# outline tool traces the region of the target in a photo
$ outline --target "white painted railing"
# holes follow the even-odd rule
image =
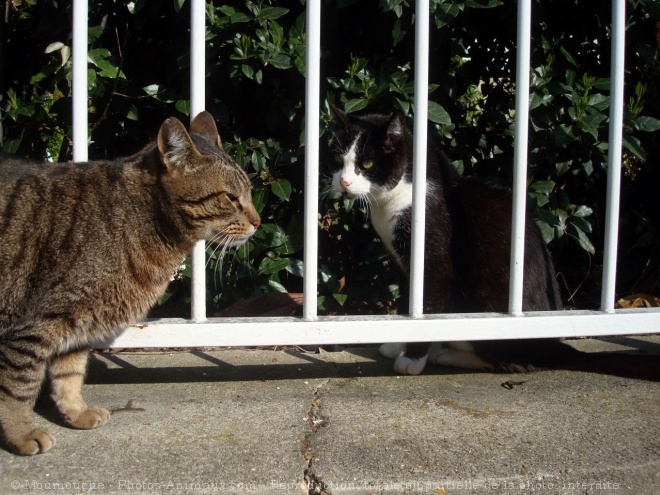
[[[277,345],[358,344],[407,341],[437,341],[591,336],[660,333],[660,309],[614,310],[623,116],[625,0],[613,0],[611,89],[605,253],[601,311],[522,312],[524,217],[525,213],[529,90],[531,0],[518,0],[518,50],[517,61],[514,168],[514,196],[509,313],[424,315],[422,310],[423,288],[424,216],[424,193],[426,185],[426,149],[428,65],[429,0],[416,0],[414,189],[410,316],[329,317],[317,315],[317,280],[319,156],[320,65],[321,0],[307,0],[307,41],[305,189],[304,298],[302,318],[207,318],[205,310],[205,250],[202,242],[193,251],[193,277],[192,314],[189,320],[171,319],[153,320],[131,327],[109,345],[118,348]],[[74,0],[73,82],[74,130],[74,160],[86,161],[88,140],[86,75],[87,63],[87,0]],[[191,0],[191,117],[204,109],[205,88],[204,41],[206,0]]]

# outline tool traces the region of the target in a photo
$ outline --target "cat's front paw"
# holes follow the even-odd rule
[[[396,359],[404,353],[406,348],[406,344],[402,343],[385,343],[380,346],[379,351],[382,356],[392,359]]]
[[[424,370],[427,360],[428,356],[424,356],[419,358],[410,358],[406,356],[400,356],[395,359],[394,365],[394,372],[398,374],[414,375],[418,375]]]
[[[51,449],[56,443],[55,438],[49,431],[43,428],[37,428],[23,436],[7,439],[7,443],[10,450],[16,454],[20,455],[29,456],[44,453]]]
[[[64,418],[68,426],[78,429],[94,429],[103,425],[106,424],[109,419],[109,412],[105,409],[100,407],[92,406],[83,411],[75,420],[68,418]]]

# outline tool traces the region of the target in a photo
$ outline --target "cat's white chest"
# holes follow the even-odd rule
[[[401,181],[396,187],[388,191],[379,191],[374,194],[374,198],[372,202],[372,223],[377,233],[388,249],[395,257],[399,263],[402,263],[393,246],[394,236],[394,231],[400,214],[412,205],[412,184]]]

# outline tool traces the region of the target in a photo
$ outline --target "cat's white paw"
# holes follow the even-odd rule
[[[476,354],[472,345],[467,342],[454,342],[447,344],[434,344],[429,351],[428,359],[429,363],[436,365],[469,369],[491,369],[490,365]]]
[[[427,360],[428,356],[424,356],[420,358],[410,358],[406,356],[398,356],[395,361],[393,369],[395,373],[399,374],[414,375],[418,375],[424,370]]]
[[[387,358],[394,359],[402,355],[406,348],[406,343],[385,343],[380,346],[379,350],[380,354]]]

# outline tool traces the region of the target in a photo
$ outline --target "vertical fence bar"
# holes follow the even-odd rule
[[[608,176],[604,249],[604,259],[601,300],[601,309],[610,313],[614,312],[618,235],[619,205],[620,187],[624,97],[624,60],[625,38],[625,0],[613,0],[612,9],[611,74],[611,88],[609,120]]]
[[[4,81],[5,67],[4,63],[5,57],[5,38],[6,20],[8,21],[6,12],[10,5],[4,1],[0,1],[0,25],[0,148],[2,148],[4,142],[3,127],[2,118],[3,120]]]
[[[522,315],[523,291],[524,253],[526,198],[527,163],[530,77],[531,14],[531,0],[518,0],[517,25],[516,89],[515,106],[514,168],[513,187],[512,220],[509,298],[509,312],[514,315]]]
[[[190,115],[191,119],[205,109],[205,20],[206,0],[191,0],[191,56],[190,79],[191,88],[190,103]],[[206,285],[205,264],[206,250],[204,241],[198,241],[193,248],[192,254],[191,297],[191,319],[197,322],[206,321]]]
[[[87,49],[88,27],[88,0],[73,0],[73,6],[72,74],[73,124],[73,161],[78,162],[86,162],[88,158],[88,108],[87,101],[88,97],[87,78]]]
[[[319,158],[320,120],[319,116],[320,102],[321,14],[321,1],[307,0],[306,5],[306,84],[305,147],[304,226],[304,285],[303,318],[308,321],[317,319],[318,216]]]
[[[429,48],[429,28],[430,6],[428,0],[417,0],[415,14],[415,34],[414,131],[413,154],[413,193],[411,255],[410,300],[410,315],[414,318],[420,318],[423,314],[424,265],[426,182],[428,106]]]
[[[303,318],[308,321],[315,320],[317,316],[316,299],[316,274],[318,266],[318,215],[319,193],[319,112],[321,101],[321,2],[312,0],[307,0],[307,24],[306,28],[307,44],[305,56],[306,75],[305,84],[305,240],[303,294]]]

